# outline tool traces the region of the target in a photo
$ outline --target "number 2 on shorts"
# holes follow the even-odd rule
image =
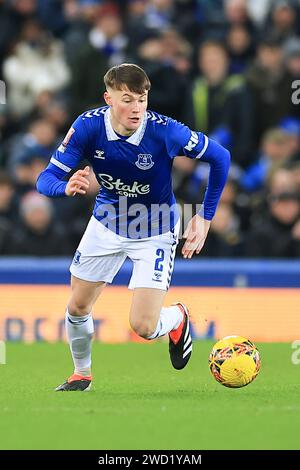
[[[164,250],[162,249],[157,249],[156,252],[157,260],[156,258],[155,265],[155,271],[159,271],[162,272],[163,270],[164,252]]]

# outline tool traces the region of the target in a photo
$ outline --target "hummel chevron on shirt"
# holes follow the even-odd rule
[[[47,167],[40,175],[37,182],[37,188],[40,193],[51,197],[64,196],[67,182],[62,180],[70,171],[78,166],[81,160],[86,159],[90,162],[101,188],[96,198],[93,215],[99,220],[120,235],[128,238],[128,225],[139,216],[139,220],[147,220],[147,230],[140,233],[139,239],[168,231],[173,228],[179,217],[172,188],[171,171],[174,157],[182,155],[208,162],[211,167],[208,185],[203,204],[204,209],[202,214],[206,220],[212,220],[227,178],[230,162],[230,155],[227,150],[200,132],[191,131],[188,127],[170,118],[148,110],[139,128],[129,137],[118,135],[112,127],[110,120],[110,107],[104,107],[85,112],[76,119],[59,148],[52,157]],[[162,217],[158,207],[164,205],[172,209],[172,218]],[[141,213],[138,208],[142,204],[146,212]]]

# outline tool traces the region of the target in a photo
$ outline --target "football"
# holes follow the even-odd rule
[[[239,388],[247,385],[253,381],[257,376],[260,369],[260,355],[258,350],[254,344],[249,340],[241,336],[227,336],[214,345],[209,357],[209,367],[213,376],[218,382],[227,387],[234,388]]]

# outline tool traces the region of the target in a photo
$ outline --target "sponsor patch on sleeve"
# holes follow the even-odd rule
[[[64,153],[66,150],[68,144],[72,136],[75,131],[75,130],[72,126],[67,133],[61,145],[59,146],[58,151],[62,153]]]

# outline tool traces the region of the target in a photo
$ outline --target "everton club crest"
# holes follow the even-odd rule
[[[153,167],[154,163],[152,160],[152,155],[150,154],[140,154],[138,155],[138,159],[135,163],[135,164],[139,169],[143,170],[147,170]]]

